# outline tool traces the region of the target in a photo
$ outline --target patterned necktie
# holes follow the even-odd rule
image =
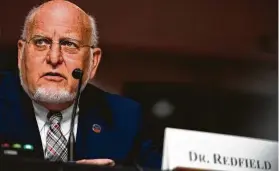
[[[50,125],[49,129],[47,133],[46,142],[46,158],[51,161],[67,161],[68,156],[67,153],[67,141],[60,129],[60,123],[62,119],[62,115],[59,111],[58,113],[49,113],[48,116]]]

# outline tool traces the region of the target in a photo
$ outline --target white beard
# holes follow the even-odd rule
[[[76,93],[71,93],[63,89],[50,88],[40,87],[35,91],[35,92],[33,96],[33,100],[41,102],[56,104],[58,104],[73,101]]]

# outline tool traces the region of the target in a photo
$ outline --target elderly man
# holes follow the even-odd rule
[[[18,42],[18,63],[19,73],[16,77],[10,73],[2,73],[3,77],[0,86],[0,138],[6,141],[33,144],[35,148],[34,156],[38,158],[47,159],[51,161],[68,161],[69,151],[68,146],[70,130],[71,117],[79,80],[72,78],[72,71],[76,68],[83,70],[81,93],[73,129],[75,139],[74,158],[77,163],[85,163],[99,165],[131,164],[136,162],[146,167],[160,168],[161,159],[149,140],[145,141],[141,135],[141,119],[140,106],[134,101],[102,91],[91,85],[87,85],[88,81],[94,78],[101,59],[101,49],[97,47],[98,40],[95,20],[78,7],[70,2],[59,0],[47,2],[31,10],[26,18],[21,38]]]

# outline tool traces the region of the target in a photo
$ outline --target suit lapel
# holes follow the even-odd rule
[[[23,112],[19,115],[17,121],[19,126],[17,130],[17,134],[21,135],[20,138],[23,142],[32,144],[35,146],[34,155],[36,157],[43,159],[44,157],[40,134],[34,112],[33,105],[31,100],[28,96],[23,90],[24,89],[20,89],[20,104]]]
[[[104,104],[103,102],[102,91],[90,85],[85,88],[82,94],[80,100],[79,108],[80,108],[78,124],[77,136],[76,141],[76,159],[93,158],[100,158],[102,154],[100,151],[99,145],[103,143],[102,139],[105,137],[111,128],[112,124],[111,119],[112,121],[112,116],[108,108],[103,106]]]
[[[91,90],[88,88],[85,89],[80,100],[80,108],[78,126],[76,142],[76,160],[81,159],[85,159],[108,158],[113,159],[117,163],[121,163],[126,162],[128,154],[132,147],[133,134],[129,133],[129,130],[122,130],[122,128],[116,128],[113,121],[113,114],[104,93],[100,90],[90,85]]]
[[[2,101],[5,105],[3,107],[4,109],[1,115],[3,119],[0,123],[2,123],[3,130],[4,140],[11,143],[30,144],[34,145],[34,153],[29,154],[37,158],[43,158],[43,154],[40,136],[38,129],[37,123],[35,117],[31,100],[24,91],[21,87],[18,75],[18,73],[11,73],[9,76],[8,74],[4,83],[3,83],[6,90],[2,95]]]
[[[91,128],[90,120],[94,119],[93,116],[96,115],[97,110],[96,109],[95,101],[91,101],[92,99],[88,96],[88,92],[89,94],[88,85],[81,94],[80,100],[79,103],[79,111],[78,115],[79,115],[77,132],[75,148],[75,160],[77,160],[87,158],[87,151],[86,151],[88,147],[88,133],[90,132]],[[90,100],[91,102],[91,107],[89,103],[89,102]]]

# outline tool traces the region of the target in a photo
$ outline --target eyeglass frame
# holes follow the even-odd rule
[[[77,43],[74,43],[76,42],[80,43],[81,42],[75,39],[69,38],[64,38],[65,40],[54,41],[50,38],[44,36],[38,35],[36,35],[34,36],[27,41],[27,39],[20,38],[22,39],[19,39],[27,43],[28,44],[36,38],[40,38],[45,39],[50,42],[48,50],[50,50],[53,44],[56,43],[54,44],[59,44],[60,49],[62,45],[60,44],[67,41],[68,41],[78,47],[75,47],[79,50],[80,48],[87,47],[92,48],[92,49],[96,47],[93,45],[77,45]],[[34,45],[38,47],[39,46],[33,43]],[[73,40],[74,42],[72,42]]]

